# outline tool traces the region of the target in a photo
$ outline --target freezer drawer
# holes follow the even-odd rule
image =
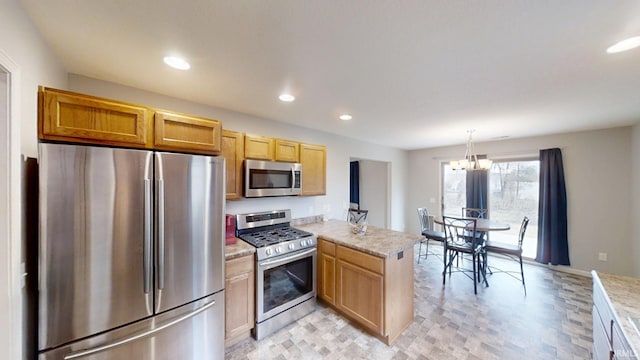
[[[170,360],[179,359],[183,360],[210,359],[215,360],[224,358],[224,290],[198,301],[175,309],[158,316],[97,336],[39,354],[39,360],[55,360],[68,359],[97,360],[132,359],[141,360]]]

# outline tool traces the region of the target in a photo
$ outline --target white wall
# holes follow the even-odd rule
[[[20,111],[22,119],[21,126],[21,150],[25,154],[34,158],[37,154],[37,91],[39,85],[63,88],[67,85],[67,73],[55,55],[44,41],[40,34],[26,14],[17,0],[0,0],[0,48],[16,62],[21,70],[21,80],[20,89],[21,107]]]
[[[363,160],[359,160],[359,190],[360,208],[368,210],[367,223],[379,227],[386,227],[388,203],[388,180],[387,175],[388,163],[379,161]]]
[[[632,243],[633,269],[632,275],[636,277],[640,277],[640,122],[632,127],[632,149],[631,153],[632,161],[632,182],[631,196],[632,200],[631,223],[631,235],[629,238]]]
[[[11,147],[17,151],[11,153],[10,164],[19,164],[20,152],[34,157],[37,152],[37,88],[39,84],[61,87],[66,86],[66,73],[55,56],[44,42],[40,35],[26,15],[18,1],[14,0],[0,0],[0,52],[15,65],[15,75],[10,78],[16,92],[9,95],[19,101],[11,111],[20,117],[11,120],[12,134]],[[5,237],[5,230],[0,228],[0,248],[8,250],[0,256],[0,277],[8,281],[1,281],[0,294],[0,348],[4,349],[4,353],[7,358],[22,358],[24,341],[29,335],[25,333],[26,329],[21,322],[22,315],[23,294],[19,288],[21,273],[20,263],[23,251],[20,236]],[[12,227],[20,229],[21,215],[21,205],[19,201],[22,197],[18,190],[12,193],[12,201],[10,205]],[[20,189],[20,179],[19,166],[12,165],[10,173],[4,166],[0,170],[5,178],[10,180],[12,189]],[[4,139],[0,144],[2,151],[7,151]]]
[[[217,119],[221,121],[224,127],[236,131],[288,139],[315,144],[327,145],[327,196],[243,199],[227,202],[227,213],[235,213],[290,208],[294,218],[323,214],[328,214],[330,218],[346,219],[346,210],[349,204],[349,161],[351,157],[391,162],[391,221],[390,228],[397,230],[404,230],[405,187],[407,152],[400,150],[355,140],[327,133],[307,129],[236,112],[195,103],[116,84],[71,74],[69,78],[69,90],[87,94],[140,104]]]
[[[637,258],[632,255],[632,222],[637,224],[636,217],[631,217],[633,188],[632,184],[632,139],[630,127],[619,128],[481,143],[475,143],[475,151],[480,154],[486,153],[491,158],[538,154],[539,149],[557,147],[562,148],[568,201],[568,231],[571,268],[587,271],[592,269],[618,274],[631,275]],[[409,194],[413,194],[406,202],[410,231],[417,231],[419,226],[415,209],[426,204],[431,212],[440,214],[440,181],[439,168],[440,162],[460,158],[465,152],[464,146],[456,146],[413,151],[409,152]],[[608,253],[608,262],[602,262],[597,260],[599,251]],[[429,198],[439,199],[437,204],[428,203]]]

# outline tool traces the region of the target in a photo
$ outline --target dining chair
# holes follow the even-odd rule
[[[444,252],[445,258],[443,274],[443,286],[446,282],[447,269],[450,277],[454,269],[453,263],[463,254],[470,254],[472,258],[473,266],[472,270],[462,267],[456,266],[455,271],[460,272],[473,280],[474,286],[474,294],[477,294],[477,283],[483,281],[486,286],[489,285],[486,278],[486,268],[484,265],[484,239],[477,236],[477,219],[468,218],[464,217],[460,218],[457,217],[443,216],[443,221],[445,232]],[[473,276],[468,276],[470,271]],[[470,233],[473,236],[466,236]]]
[[[526,287],[523,269],[522,252],[522,245],[524,237],[529,221],[528,217],[524,216],[518,235],[517,244],[503,243],[491,241],[487,241],[485,247],[485,265],[488,259],[486,258],[488,253],[500,254],[514,261],[519,262],[520,268],[520,278],[517,277],[518,272],[516,271],[502,270],[498,268],[486,266],[490,274],[497,273],[505,273],[518,280],[521,280],[524,290],[526,296]]]
[[[368,210],[356,209],[350,208],[348,211],[347,220],[348,222],[356,224],[360,223],[365,222],[368,214]]]
[[[479,218],[488,219],[489,217],[489,213],[488,209],[482,208],[477,208],[463,207],[462,210],[462,217]],[[477,232],[477,235],[482,238],[485,238],[485,241],[488,240],[488,236],[489,235],[484,232]],[[467,237],[471,235],[467,234],[466,234]]]
[[[463,207],[462,210],[462,216],[464,217],[481,218],[488,219],[489,217],[489,213],[488,209],[484,208],[477,208]]]
[[[421,227],[421,233],[424,237],[420,242],[418,256],[418,264],[422,256],[422,252],[421,250],[423,243],[426,245],[426,250],[424,256],[426,261],[428,255],[439,255],[429,251],[429,241],[432,240],[437,242],[444,243],[445,239],[445,235],[444,232],[433,230],[433,218],[430,218],[428,211],[426,207],[419,207],[417,211]]]

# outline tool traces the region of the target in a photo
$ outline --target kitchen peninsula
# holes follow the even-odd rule
[[[316,234],[318,238],[317,279],[317,292],[320,299],[389,345],[410,325],[414,317],[414,257],[413,246],[420,240],[421,235],[401,232],[369,226],[365,235],[353,234],[347,221],[331,220],[296,227]]]

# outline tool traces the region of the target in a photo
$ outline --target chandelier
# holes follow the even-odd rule
[[[472,133],[476,130],[466,130],[469,135],[466,145],[466,150],[464,158],[465,159],[459,160],[450,161],[450,166],[452,170],[487,170],[491,168],[492,161],[484,158],[479,160],[475,152],[472,140]]]

